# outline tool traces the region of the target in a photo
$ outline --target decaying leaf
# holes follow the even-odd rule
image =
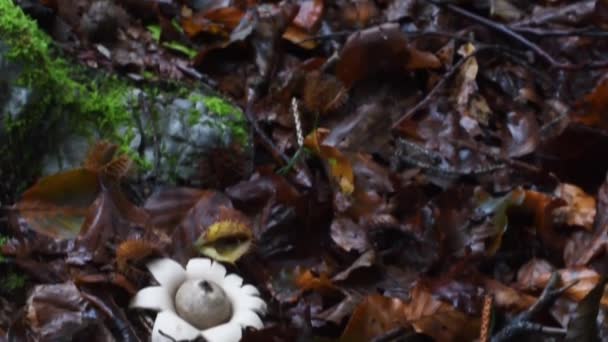
[[[140,261],[154,254],[160,254],[160,250],[159,246],[151,241],[140,239],[129,239],[119,244],[116,250],[116,261],[118,268],[121,272],[125,272],[127,270],[129,263]]]
[[[441,66],[439,59],[431,53],[418,50],[409,44],[405,36],[400,30],[398,24],[385,24],[353,33],[348,39],[341,52],[341,56],[336,68],[336,76],[346,87],[350,87],[357,81],[383,73],[403,74],[406,70],[423,69],[435,69]]]
[[[101,320],[101,318],[95,311],[73,283],[69,282],[64,284],[41,285],[36,286],[27,301],[26,310],[26,316],[34,333],[42,340],[54,340],[71,339],[89,326]]]
[[[336,291],[336,287],[326,273],[322,272],[318,275],[314,274],[310,269],[306,270],[300,271],[295,280],[295,284],[303,291],[309,291],[311,290],[322,293],[331,293]]]
[[[327,135],[328,131],[323,129],[319,129],[310,133],[305,139],[304,145],[311,150],[324,161],[332,177],[343,194],[352,194],[355,189],[354,176],[352,166],[348,158],[341,153],[337,148],[331,146],[323,145],[323,135]]]
[[[410,302],[405,302],[399,299],[386,297],[379,295],[367,296],[354,311],[341,338],[344,341],[368,341],[390,330],[401,326],[406,327],[410,326],[417,332],[428,335],[439,341],[464,340],[470,340],[476,337],[479,327],[479,318],[469,316],[456,310],[451,306],[433,298],[431,294],[418,285],[412,290]]]
[[[600,301],[604,295],[607,278],[603,277],[596,285],[579,303],[577,307],[576,312],[568,324],[568,330],[564,341],[572,342],[577,341],[600,341],[597,324],[598,315],[600,307]]]
[[[246,217],[234,209],[221,207],[217,221],[210,225],[198,239],[196,243],[200,252],[214,259],[230,263],[234,263],[241,257],[248,252],[253,243],[253,234],[251,229],[252,225]]]
[[[131,165],[130,161],[123,155],[116,156],[117,146],[101,141],[91,149],[81,168],[66,171],[40,179],[35,185],[25,191],[20,202],[16,205],[21,215],[32,228],[38,232],[54,238],[69,239],[76,237],[79,232],[90,207],[101,192],[103,182],[108,181],[113,182],[118,181],[128,173]]]
[[[585,228],[586,230],[591,231],[593,227],[593,223],[595,219],[596,211],[596,203],[595,198],[585,193],[583,190],[576,186],[571,184],[564,183],[555,188],[554,195],[564,200],[567,204],[566,206],[558,208],[554,211],[555,219],[558,222],[574,226],[580,226]]]

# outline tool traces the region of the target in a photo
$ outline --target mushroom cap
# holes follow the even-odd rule
[[[175,296],[175,308],[179,316],[181,317],[197,328],[202,330],[224,323],[230,319],[232,315],[232,306],[230,300],[221,286],[214,282],[207,280],[195,279],[191,279],[184,282],[179,288]]]

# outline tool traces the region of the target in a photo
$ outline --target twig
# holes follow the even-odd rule
[[[586,0],[573,3],[554,10],[552,10],[532,16],[526,19],[511,23],[511,27],[517,27],[535,25],[541,25],[551,21],[564,20],[578,12],[579,17],[587,15],[594,11],[596,0]]]
[[[421,109],[428,105],[429,103],[434,97],[444,86],[448,81],[468,59],[485,49],[479,48],[472,53],[462,58],[447,71],[443,75],[434,87],[427,94],[424,98],[413,107],[409,110],[398,120],[392,125],[392,130],[394,130],[401,125],[404,121],[408,119],[414,114]]]
[[[485,155],[497,161],[501,162],[510,166],[514,167],[534,173],[545,173],[542,169],[528,163],[507,157],[502,156],[482,146],[467,141],[461,140],[452,139],[451,141],[457,146],[466,148],[478,153]]]
[[[502,329],[492,338],[491,342],[504,342],[512,340],[517,335],[527,332],[532,332],[553,335],[566,335],[566,329],[543,326],[543,325],[531,322],[532,318],[540,312],[550,307],[555,301],[560,296],[567,290],[575,284],[575,282],[561,288],[556,288],[560,280],[559,273],[554,272],[548,282],[542,293],[538,299],[529,309],[515,317],[509,324]]]
[[[562,30],[548,29],[539,28],[535,27],[511,27],[512,30],[523,34],[531,34],[545,37],[549,36],[556,37],[583,36],[589,37],[604,38],[608,38],[608,31],[602,31],[590,28],[582,28]]]
[[[608,60],[604,60],[595,62],[589,62],[581,64],[575,64],[559,62],[543,49],[539,46],[507,26],[478,15],[453,4],[434,0],[424,0],[434,5],[445,8],[466,18],[488,27],[516,41],[525,47],[531,50],[537,55],[549,63],[554,68],[560,69],[575,70],[587,68],[592,68],[592,69],[608,67]]]
[[[245,111],[245,115],[253,131],[250,134],[250,138],[253,140],[255,134],[260,139],[262,143],[275,159],[281,166],[289,164],[289,158],[282,152],[278,148],[271,139],[260,127],[253,113],[253,104],[257,97],[257,91],[253,90],[247,103]]]

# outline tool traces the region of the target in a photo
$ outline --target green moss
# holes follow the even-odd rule
[[[17,84],[33,90],[36,97],[17,119],[5,115],[5,127],[8,133],[8,141],[4,147],[0,147],[0,153],[9,157],[5,160],[21,160],[23,165],[33,174],[37,172],[36,168],[37,158],[43,151],[32,151],[31,146],[25,139],[32,139],[32,133],[56,129],[61,121],[69,121],[69,127],[86,136],[94,137],[99,136],[108,137],[121,144],[121,150],[134,158],[136,163],[146,168],[142,158],[136,158],[137,154],[129,150],[125,138],[116,132],[116,128],[132,120],[126,99],[128,84],[116,77],[96,74],[95,78],[91,79],[85,68],[77,66],[57,56],[51,45],[51,39],[17,6],[10,0],[0,0],[0,38],[9,46],[8,58],[21,66],[21,72],[18,77]],[[51,150],[55,142],[42,140],[37,143]],[[14,148],[22,145],[26,147],[21,151]],[[96,132],[87,131],[95,126]],[[46,138],[45,134],[39,133],[42,139]],[[31,154],[31,159],[25,154]]]
[[[8,243],[8,238],[6,236],[0,235],[0,251],[1,251],[3,246]],[[0,255],[0,263],[4,262],[5,259],[3,255],[1,253]]]
[[[225,122],[229,128],[234,139],[240,144],[244,146],[248,143],[248,134],[246,122],[244,115],[240,109],[221,98],[212,96],[200,98],[210,112],[227,119]]]
[[[10,293],[23,288],[27,279],[24,275],[13,272],[10,272],[1,278],[0,283],[0,289],[6,293]]]

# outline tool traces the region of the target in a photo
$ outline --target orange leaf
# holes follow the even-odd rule
[[[300,289],[304,291],[313,290],[322,293],[330,293],[335,291],[335,287],[326,273],[322,273],[318,276],[314,275],[310,270],[307,270],[302,272],[296,277],[295,282]]]

